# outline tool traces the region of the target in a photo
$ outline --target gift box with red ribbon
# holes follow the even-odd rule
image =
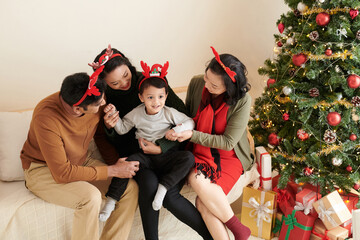
[[[284,215],[284,219],[281,230],[279,238],[279,240],[305,240],[309,239],[315,220],[314,216],[309,215],[305,215],[303,212],[295,210],[294,208],[287,208]]]
[[[260,146],[261,147],[256,147],[256,156],[258,168],[258,172],[260,173],[260,187],[261,187],[265,190],[271,190],[272,188],[272,163],[271,156],[267,151],[265,148]]]
[[[327,230],[325,226],[321,220],[319,219],[318,218],[315,222],[314,227],[312,231],[312,233],[310,237],[310,240],[335,240],[344,239],[348,237],[349,235],[348,230],[339,226],[334,228],[330,230]]]
[[[349,220],[342,224],[340,226],[348,230],[348,236],[346,237],[350,237],[352,233],[352,219]]]

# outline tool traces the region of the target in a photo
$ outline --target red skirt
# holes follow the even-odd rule
[[[220,162],[221,170],[218,174],[213,171],[209,172],[210,166],[205,166],[206,163],[202,163],[196,164],[198,170],[200,170],[205,176],[213,180],[213,177],[210,175],[217,174],[216,181],[212,181],[221,187],[226,195],[227,195],[238,180],[243,172],[243,168],[241,162],[237,157],[234,150],[228,151],[218,149],[220,156]],[[196,159],[195,162],[196,163]]]

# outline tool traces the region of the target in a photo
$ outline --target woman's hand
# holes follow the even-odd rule
[[[176,132],[172,129],[171,129],[167,131],[165,135],[165,138],[168,140],[172,141],[176,141],[177,139],[173,134]]]
[[[110,129],[114,127],[119,119],[119,112],[118,112],[113,104],[108,104],[104,109],[105,114],[104,117],[104,123],[106,127],[106,128]]]
[[[139,143],[141,147],[141,148],[145,154],[151,154],[155,155],[157,154],[161,154],[162,152],[161,148],[155,144],[142,138],[139,138]]]
[[[191,138],[193,134],[193,131],[191,130],[184,130],[186,131],[175,133],[174,133],[171,135],[177,139],[177,141],[182,142],[186,140]]]

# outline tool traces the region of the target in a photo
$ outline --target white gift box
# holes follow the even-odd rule
[[[258,170],[260,174],[260,186],[265,190],[272,190],[272,163],[270,154],[267,151],[264,147],[260,146],[261,147],[256,147],[256,157],[258,166]]]
[[[352,222],[353,238],[355,240],[360,240],[360,209],[354,209],[352,212]]]

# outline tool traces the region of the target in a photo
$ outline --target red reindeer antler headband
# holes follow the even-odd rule
[[[236,81],[234,77],[236,76],[236,73],[234,71],[230,70],[230,68],[225,66],[220,59],[220,57],[216,50],[211,46],[211,48],[215,56],[216,61],[220,64],[230,78],[231,78],[232,82],[234,82],[235,84]]]
[[[107,49],[105,53],[99,58],[99,62],[95,63],[95,62],[87,64],[92,67],[95,71],[91,76],[90,78],[88,87],[86,91],[82,97],[77,103],[73,104],[73,106],[77,106],[83,102],[87,96],[92,96],[90,95],[99,96],[100,94],[99,89],[95,86],[94,86],[97,81],[99,74],[103,71],[106,62],[115,57],[118,56],[122,57],[122,55],[118,53],[117,54],[113,54],[113,50],[111,49],[111,45],[109,44]]]
[[[144,77],[139,84],[139,90],[141,85],[146,79],[152,78],[150,77],[157,77],[163,80],[164,80],[165,83],[168,84],[165,78],[166,74],[167,76],[167,71],[169,64],[168,60],[163,66],[159,64],[155,64],[150,68],[147,64],[142,61],[141,62],[141,66],[143,70],[143,72],[142,73]],[[160,67],[160,71],[159,69]]]

